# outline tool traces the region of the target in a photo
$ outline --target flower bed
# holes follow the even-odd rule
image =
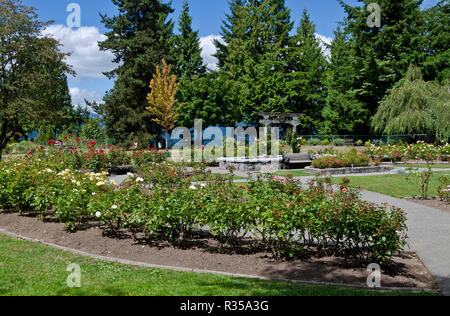
[[[302,189],[297,182],[290,178],[278,178],[254,180],[244,185],[236,185],[228,178],[221,178],[208,184],[193,186],[189,177],[183,175],[183,166],[170,164],[164,161],[142,164],[137,174],[119,188],[107,181],[105,173],[81,173],[66,169],[60,161],[53,159],[44,160],[34,157],[11,164],[0,163],[0,209],[24,213],[37,212],[43,217],[52,217],[65,224],[69,230],[75,230],[92,221],[102,222],[112,233],[124,228],[130,230],[136,238],[143,233],[151,240],[165,239],[175,244],[207,226],[214,238],[224,245],[237,248],[244,237],[252,236],[264,247],[271,250],[275,258],[292,258],[303,254],[306,247],[314,245],[322,249],[338,251],[362,263],[378,262],[383,263],[405,246],[406,236],[405,215],[401,210],[369,203],[360,199],[357,191],[348,187],[348,183],[343,183],[340,189],[335,192],[328,179],[319,178],[311,182],[308,188]]]
[[[369,166],[372,164],[379,164],[379,161],[371,161],[370,157],[367,154],[359,152],[355,149],[352,149],[351,151],[338,153],[334,155],[328,155],[315,159],[312,163],[312,167],[316,169],[332,169],[353,167],[364,167]]]
[[[98,172],[111,170],[114,171],[120,170],[122,166],[127,166],[128,170],[132,166],[139,166],[154,161],[159,162],[163,161],[168,157],[169,153],[165,151],[156,149],[152,146],[145,150],[131,152],[127,151],[119,145],[98,146],[94,141],[83,140],[78,138],[71,138],[67,137],[64,141],[64,146],[52,140],[48,141],[48,146],[41,146],[37,149],[27,153],[27,158],[32,158],[39,159],[43,161],[50,159],[54,160],[66,168],[73,170],[81,170]]]
[[[438,145],[428,144],[422,141],[420,141],[415,144],[408,144],[386,145],[376,146],[367,142],[366,146],[368,155],[382,159],[395,162],[404,161],[427,161],[425,162],[437,161],[450,162],[450,146],[448,143],[444,145]]]

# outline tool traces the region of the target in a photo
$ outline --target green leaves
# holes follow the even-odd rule
[[[101,50],[109,50],[116,56],[115,61],[122,64],[106,75],[116,79],[114,87],[104,98],[105,104],[101,105],[99,110],[105,119],[108,135],[116,140],[130,143],[138,141],[141,146],[147,146],[160,131],[156,124],[152,120],[152,114],[145,109],[148,105],[146,98],[150,91],[148,85],[163,57],[170,63],[172,62],[171,54],[173,22],[167,19],[173,9],[167,4],[157,0],[120,0],[113,2],[117,5],[119,13],[115,17],[102,16],[102,22],[109,31],[106,33],[107,39],[99,44]]]
[[[185,0],[183,4],[183,9],[179,21],[179,35],[174,35],[174,56],[175,74],[180,78],[184,78],[191,79],[194,75],[202,76],[206,74],[206,66],[203,65],[203,60],[201,56],[201,52],[200,41],[198,31],[192,31],[192,18],[189,14],[189,8],[188,1]]]
[[[67,83],[66,75],[74,73],[64,61],[66,54],[60,52],[58,42],[50,37],[42,36],[41,31],[49,24],[39,21],[35,9],[22,5],[21,0],[0,0],[0,36],[1,40],[0,45],[0,154],[9,140],[18,132],[29,132],[47,125],[58,125],[64,118],[63,113],[72,106]]]
[[[446,142],[450,131],[450,94],[447,87],[439,85],[433,82],[427,82],[423,81],[421,72],[419,68],[411,65],[406,74],[404,79],[399,82],[390,92],[381,103],[377,112],[372,119],[371,124],[376,132],[385,133],[389,135],[398,134],[427,134],[434,137],[437,141]]]

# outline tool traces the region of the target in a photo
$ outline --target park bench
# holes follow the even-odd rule
[[[283,164],[285,169],[293,169],[301,167],[305,167],[311,165],[312,161],[312,159],[309,153],[301,153],[297,154],[287,154],[283,155]]]
[[[353,139],[344,139],[344,146],[350,146],[354,145],[354,143]]]

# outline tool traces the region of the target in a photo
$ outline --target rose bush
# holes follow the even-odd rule
[[[33,156],[11,163],[0,163],[0,209],[19,212],[36,212],[41,216],[50,216],[65,224],[68,230],[75,230],[88,223],[97,222],[106,226],[109,231],[116,234],[123,230],[130,230],[139,241],[143,233],[151,241],[167,240],[177,245],[197,231],[205,229],[225,247],[236,250],[240,247],[243,238],[255,237],[253,241],[271,250],[275,259],[292,258],[303,254],[306,247],[317,247],[322,251],[332,251],[357,259],[360,263],[375,262],[384,263],[394,254],[401,251],[405,245],[406,237],[405,215],[401,210],[368,203],[360,199],[358,190],[350,187],[345,181],[337,190],[330,183],[330,179],[316,178],[305,189],[292,178],[264,176],[242,184],[233,183],[230,177],[221,177],[206,183],[193,183],[191,176],[186,173],[185,166],[166,162],[151,162],[141,165],[140,169],[119,187],[107,180],[106,173],[85,173],[68,168],[55,151],[54,158]]]
[[[334,168],[357,167],[361,167],[368,166],[372,164],[375,164],[366,153],[359,152],[355,149],[345,152],[336,153],[335,155],[326,156],[313,160],[312,167],[320,169]]]
[[[448,143],[441,145],[428,144],[422,141],[418,141],[417,143],[413,144],[382,145],[378,146],[370,143],[366,144],[366,151],[369,156],[380,158],[396,162],[399,161],[417,160],[428,161],[450,161],[450,146]]]

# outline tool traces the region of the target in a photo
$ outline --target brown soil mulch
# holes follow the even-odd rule
[[[224,253],[216,242],[206,237],[198,237],[194,240],[188,241],[185,247],[175,248],[167,244],[152,245],[148,243],[138,243],[126,232],[118,237],[106,236],[105,229],[96,226],[73,233],[67,233],[64,224],[42,221],[32,216],[21,216],[17,214],[0,213],[0,228],[23,236],[98,255],[160,265],[252,275],[272,278],[357,285],[366,286],[366,281],[369,274],[365,269],[355,267],[354,263],[348,262],[343,258],[332,256],[320,257],[316,255],[307,257],[301,260],[287,261],[275,261],[269,252],[251,247],[252,243],[248,240],[246,250],[240,253]],[[394,258],[393,263],[389,270],[382,273],[382,287],[411,287],[438,290],[438,287],[429,272],[415,254],[405,254]]]
[[[450,213],[450,203],[443,201],[438,198],[430,198],[425,200],[414,198],[407,198],[406,200],[416,203],[443,211]]]

